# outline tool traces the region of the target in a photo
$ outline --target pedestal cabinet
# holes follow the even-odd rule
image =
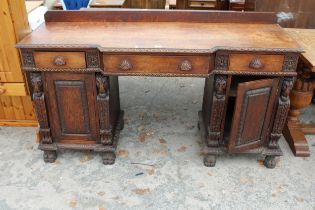
[[[36,71],[28,73],[32,84],[33,100],[36,109],[40,127],[39,130],[40,143],[39,148],[44,151],[44,158],[45,162],[54,162],[57,157],[57,149],[68,149],[91,150],[102,153],[103,160],[104,164],[113,164],[115,160],[115,153],[118,132],[122,127],[122,113],[120,109],[118,82],[118,76],[105,76],[101,73],[93,72],[89,72],[89,70],[100,68],[100,62],[98,52],[37,52],[24,52],[24,66],[28,66]],[[51,71],[45,71],[45,68],[51,68]]]
[[[289,94],[293,86],[293,77],[285,77],[274,72],[270,74],[268,68],[273,68],[278,71],[285,71],[296,68],[298,56],[269,55],[272,57],[257,54],[248,64],[250,64],[240,69],[252,68],[252,70],[266,68],[264,73],[248,75],[247,71],[236,72],[240,65],[233,67],[233,55],[224,55],[226,65],[222,68],[217,64],[218,74],[210,75],[210,78],[206,79],[203,109],[199,114],[201,124],[198,128],[206,129],[202,132],[205,139],[205,146],[204,151],[205,155],[204,162],[205,166],[214,166],[216,162],[216,156],[225,153],[260,153],[266,155],[265,162],[266,167],[271,168],[275,167],[276,163],[276,157],[282,155],[278,142],[281,136],[290,105]],[[281,57],[285,60],[277,67],[270,64]],[[217,62],[218,60],[221,55],[217,55]],[[233,72],[238,74],[229,74]]]

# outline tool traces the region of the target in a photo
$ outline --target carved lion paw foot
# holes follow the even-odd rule
[[[275,168],[275,167],[277,163],[276,156],[266,156],[264,162],[265,167],[268,168],[272,169]]]
[[[204,158],[204,165],[207,167],[214,167],[216,163],[216,156],[214,155],[206,155]]]
[[[102,158],[104,166],[105,165],[111,165],[115,163],[116,156],[114,152],[105,152],[107,153],[103,153]]]
[[[45,163],[51,163],[55,162],[55,161],[57,158],[57,152],[55,151],[44,151],[43,158]]]

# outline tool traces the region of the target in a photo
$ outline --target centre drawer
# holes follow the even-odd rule
[[[211,8],[215,8],[216,6],[216,1],[210,0],[211,1],[207,0],[192,0],[189,2],[189,6],[192,7],[200,7]]]
[[[231,54],[230,57],[229,66],[229,70],[232,71],[258,71],[277,72],[282,71],[283,67],[284,59],[284,55],[271,55],[251,54]]]
[[[206,56],[169,56],[147,55],[104,55],[103,60],[105,72],[114,73],[118,73],[122,74],[124,73],[128,74],[133,73],[143,73],[148,74],[153,73],[157,73],[190,74],[207,74],[209,70],[210,57],[205,55]]]

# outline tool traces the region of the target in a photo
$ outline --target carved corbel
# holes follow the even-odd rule
[[[44,144],[51,144],[52,142],[51,134],[48,119],[47,111],[45,101],[45,97],[43,89],[43,83],[41,73],[37,72],[31,72],[30,75],[31,83],[33,87],[33,94],[32,96],[34,104],[39,125],[40,142]]]
[[[221,139],[222,133],[222,116],[224,116],[225,104],[226,97],[227,77],[226,75],[215,75],[214,82],[214,93],[212,101],[212,105],[210,119],[210,124],[208,128],[208,137],[207,142],[208,146],[219,146],[219,143]]]
[[[97,100],[99,116],[100,128],[100,138],[101,144],[106,145],[110,145],[113,143],[113,139],[112,128],[110,122],[110,116],[109,95],[109,78],[106,76],[102,75],[102,73],[97,73],[96,75],[97,95]]]
[[[277,110],[272,130],[270,137],[269,146],[269,148],[275,149],[279,148],[278,142],[281,136],[284,125],[285,125],[289,109],[290,109],[290,97],[289,97],[291,90],[292,90],[294,81],[293,78],[284,78],[281,88],[280,96],[278,102]]]

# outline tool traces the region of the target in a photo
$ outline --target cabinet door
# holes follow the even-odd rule
[[[98,140],[98,119],[96,115],[96,95],[95,74],[86,74],[80,73],[76,74],[70,73],[45,73],[45,79],[46,83],[45,90],[48,94],[48,108],[50,115],[49,119],[51,124],[52,133],[54,141],[57,141],[61,143],[73,143],[75,144],[86,143],[84,144],[93,143]]]
[[[238,84],[237,91],[236,101],[234,113],[231,130],[231,134],[229,142],[229,152],[243,152],[250,149],[258,148],[264,144],[268,136],[271,119],[272,112],[275,102],[279,80],[277,79],[267,79],[265,80],[259,80],[248,82]]]

